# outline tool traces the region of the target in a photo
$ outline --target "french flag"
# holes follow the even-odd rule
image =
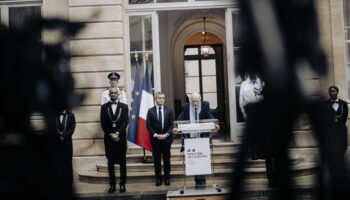
[[[148,71],[148,64],[146,64],[146,69],[143,87],[142,85],[140,69],[138,62],[136,62],[136,71],[134,88],[133,92],[132,97],[130,112],[128,134],[128,139],[129,141],[138,145],[152,152],[152,147],[150,143],[150,134],[146,126],[146,120],[148,109],[154,106],[154,101],[152,93],[152,86]]]
[[[138,131],[136,144],[152,152],[152,147],[150,141],[150,134],[147,128],[147,123],[146,121],[147,117],[147,113],[150,108],[154,106],[154,101],[151,82],[148,70],[148,64],[146,64],[146,68],[143,87],[142,92],[140,108],[139,114],[138,127]]]

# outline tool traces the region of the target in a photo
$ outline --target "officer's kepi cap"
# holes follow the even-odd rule
[[[110,79],[115,79],[119,80],[120,79],[120,75],[116,72],[111,72],[110,74],[109,72],[108,79],[112,80]]]

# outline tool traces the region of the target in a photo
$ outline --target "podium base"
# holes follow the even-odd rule
[[[208,200],[223,200],[228,198],[229,196],[229,190],[225,188],[215,187],[210,187],[206,187],[201,189],[197,189],[194,187],[190,187],[180,188],[179,190],[173,191],[168,191],[167,194],[167,200],[195,200],[199,199]]]

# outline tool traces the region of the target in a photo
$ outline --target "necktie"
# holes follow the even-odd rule
[[[197,108],[195,108],[195,120],[198,120],[197,113]]]
[[[160,126],[163,130],[162,123],[162,112],[161,107],[159,107],[158,116],[158,120],[160,124]]]

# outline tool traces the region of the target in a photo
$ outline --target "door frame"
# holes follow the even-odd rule
[[[155,71],[154,78],[158,82],[155,82],[155,89],[159,90],[161,87],[160,69],[159,36],[159,24],[157,11],[164,11],[187,10],[193,9],[194,10],[202,9],[225,8],[224,27],[220,27],[221,25],[216,24],[219,29],[223,29],[226,34],[220,35],[217,34],[217,30],[213,29],[212,32],[214,33],[224,41],[223,48],[223,55],[227,54],[224,60],[224,65],[226,66],[227,74],[227,80],[228,106],[224,106],[229,108],[229,118],[226,117],[226,125],[230,132],[230,139],[234,142],[238,142],[237,136],[241,134],[244,124],[240,123],[237,123],[235,85],[234,55],[233,48],[232,13],[239,11],[237,1],[225,1],[218,4],[218,1],[198,2],[161,3],[131,5],[125,0],[125,32],[125,40],[127,67],[126,66],[127,84],[127,88],[132,91],[131,80],[129,36],[129,16],[136,15],[152,14],[153,43],[154,47],[154,67]],[[171,45],[172,47],[172,53],[175,58],[183,55],[183,45],[180,51],[176,51],[176,45],[178,45],[184,41],[174,41],[179,39],[185,40],[187,39],[177,37],[181,34],[174,32]],[[174,58],[173,68],[179,64]],[[131,100],[131,93],[128,91],[128,99]],[[192,31],[190,35],[195,34]],[[183,60],[181,61],[183,65]]]

